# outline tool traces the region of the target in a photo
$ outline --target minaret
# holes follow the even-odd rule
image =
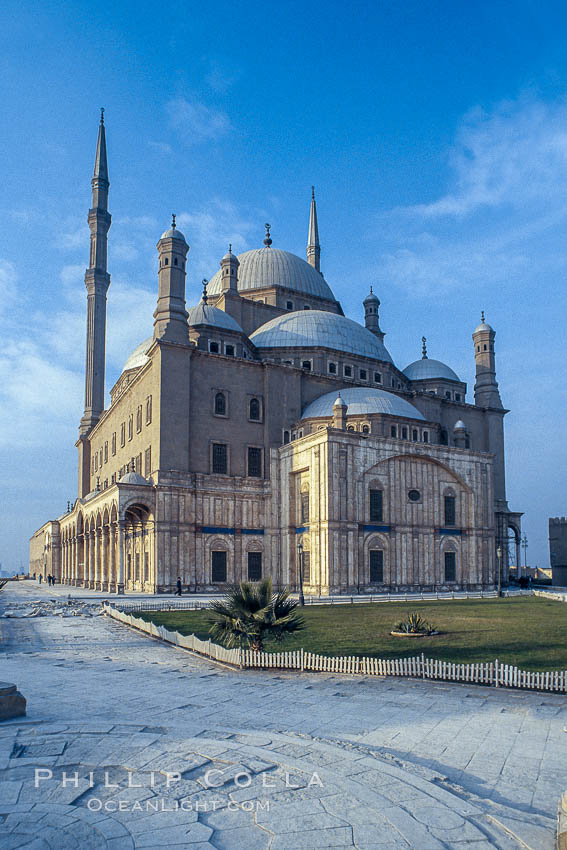
[[[348,406],[342,398],[339,391],[337,398],[334,403],[332,408],[333,420],[332,427],[339,430],[346,430],[347,414]]]
[[[484,311],[481,315],[481,323],[476,329],[472,336],[475,348],[476,376],[474,391],[475,405],[483,407],[502,409],[503,407],[499,392],[496,376],[494,345],[495,332],[491,326],[485,322]]]
[[[221,284],[223,293],[229,291],[234,295],[238,294],[237,288],[238,276],[239,260],[232,252],[232,245],[229,245],[229,250],[222,258],[220,262],[221,270]]]
[[[377,296],[373,293],[373,289],[371,285],[369,295],[364,299],[363,303],[365,315],[365,327],[369,330],[383,342],[385,334],[381,330],[379,324],[379,313],[380,301]]]
[[[185,271],[186,257],[189,249],[184,236],[176,227],[175,215],[172,215],[172,227],[163,233],[157,244],[159,255],[159,269],[158,276],[159,280],[157,305],[154,314],[154,339],[161,339],[165,341],[183,344],[189,344],[188,314],[185,308]]]
[[[312,194],[310,210],[309,227],[307,250],[307,262],[320,272],[320,256],[321,250],[320,248],[317,215],[316,204],[314,192],[314,188],[312,185]]]
[[[101,114],[98,136],[92,185],[92,206],[88,214],[88,222],[90,230],[90,262],[85,274],[85,283],[87,291],[87,327],[85,383],[85,405],[79,431],[81,437],[86,436],[98,421],[104,409],[106,306],[106,295],[110,282],[110,276],[107,271],[107,235],[112,220],[107,208],[109,185],[103,108]]]

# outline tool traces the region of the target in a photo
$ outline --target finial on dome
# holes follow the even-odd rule
[[[427,342],[426,338],[422,335],[422,359],[428,359],[426,343]]]
[[[312,197],[313,201],[315,199],[314,186],[312,186]]]
[[[203,279],[202,284],[203,282],[203,291],[202,300],[204,305],[206,306],[208,301],[207,290],[207,286],[209,281],[207,279]]]
[[[232,253],[232,243],[229,243],[229,253]]]
[[[104,111],[105,111],[104,107],[101,107],[101,109],[100,124],[103,125],[104,123]]]
[[[484,310],[482,311],[481,312],[481,323],[484,323],[485,321],[485,314]]]
[[[176,214],[172,214],[172,229],[176,229]]]
[[[265,223],[266,233],[266,235],[264,239],[264,244],[269,248],[272,244],[272,240],[270,236],[270,232],[271,226],[269,223]]]

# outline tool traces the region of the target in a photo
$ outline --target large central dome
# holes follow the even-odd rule
[[[330,312],[318,310],[310,310],[289,313],[275,318],[263,325],[249,337],[257,348],[327,348],[391,363],[392,359],[384,344],[367,329],[350,319]]]
[[[302,293],[309,296],[321,298],[332,302],[336,301],[333,293],[321,274],[304,260],[290,252],[269,247],[254,249],[238,255],[240,265],[238,271],[238,291],[259,290],[275,286],[279,286]],[[206,290],[209,295],[218,295],[222,292],[221,272],[220,269],[209,282]]]

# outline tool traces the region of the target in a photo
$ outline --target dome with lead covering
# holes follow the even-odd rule
[[[403,398],[380,388],[353,387],[340,389],[340,398],[347,406],[347,415],[361,415],[384,414],[419,420],[424,420],[424,417],[419,410]],[[333,415],[333,405],[336,401],[336,391],[332,391],[321,396],[313,401],[303,410],[301,418],[306,419],[320,417],[329,417]]]
[[[119,479],[119,484],[126,484],[145,485],[147,486],[149,482],[140,474],[136,472],[131,471],[128,472]]]
[[[450,367],[438,360],[426,358],[423,358],[410,364],[403,371],[407,378],[413,381],[433,379],[443,379],[460,382],[460,378],[457,375]]]
[[[243,329],[234,318],[224,311],[201,301],[199,304],[188,309],[188,322],[190,326],[205,325],[243,333]]]
[[[249,337],[257,348],[325,348],[392,363],[392,358],[383,343],[367,329],[356,322],[338,314],[317,310],[303,310],[282,315],[264,324]]]
[[[183,242],[187,244],[184,234],[179,230],[177,228],[173,227],[164,232],[160,237],[160,240],[172,238]]]
[[[122,371],[124,372],[131,369],[139,368],[148,362],[147,352],[153,341],[153,337],[150,337],[138,345],[130,355],[125,364]]]
[[[265,247],[260,249],[254,249],[238,255],[239,266],[237,290],[242,291],[258,290],[279,286],[307,295],[335,302],[335,297],[322,274],[301,258],[287,251],[270,247]],[[207,289],[208,295],[219,295],[222,290],[222,279],[220,269],[210,280]]]

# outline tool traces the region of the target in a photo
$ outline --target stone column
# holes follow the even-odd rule
[[[115,525],[110,522],[109,529],[109,548],[108,571],[108,592],[116,592],[117,579],[116,574],[116,540]]]
[[[116,592],[119,594],[124,594],[124,529],[122,521],[117,521],[117,549],[116,553],[117,557],[116,572]]]
[[[87,586],[92,590],[95,586],[95,574],[96,568],[95,564],[96,560],[96,530],[92,529],[89,533],[89,565],[88,582]]]
[[[103,526],[102,531],[102,552],[101,575],[101,589],[104,591],[110,591],[110,577],[109,552],[109,530],[108,526]]]
[[[82,586],[89,588],[89,580],[91,560],[90,559],[91,547],[90,532],[85,531],[83,537],[84,544],[83,547],[83,567]]]
[[[101,589],[101,536],[102,528],[96,528],[94,532],[94,580],[93,585],[94,589],[99,590]]]
[[[75,535],[72,540],[72,546],[71,569],[69,585],[73,585],[76,578],[77,566],[77,541]]]

